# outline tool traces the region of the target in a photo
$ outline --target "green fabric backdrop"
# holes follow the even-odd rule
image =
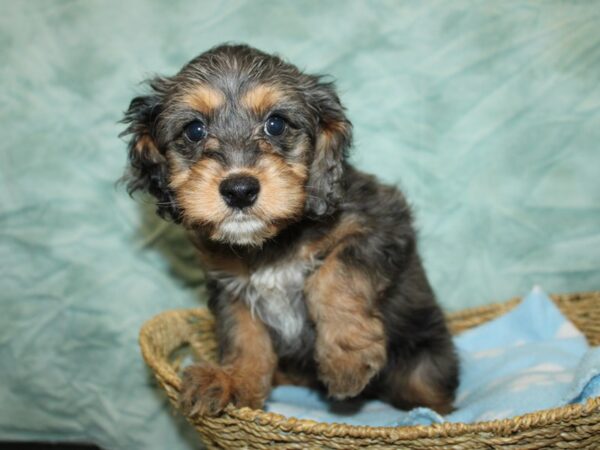
[[[173,74],[186,60],[223,41],[247,42],[267,51],[276,51],[308,71],[334,74],[356,132],[353,161],[363,169],[402,186],[415,208],[425,263],[441,302],[450,310],[525,293],[535,282],[552,292],[600,288],[600,4],[595,1],[363,1],[234,1],[20,1],[0,0],[0,439],[65,439],[94,441],[108,448],[188,449],[195,439],[188,428],[170,414],[163,396],[156,391],[138,353],[137,332],[144,320],[165,309],[198,306],[202,300],[202,278],[189,245],[177,229],[154,218],[152,205],[132,201],[115,183],[125,166],[125,143],[116,137],[123,128],[117,123],[132,96],[144,89],[137,83],[155,73]]]

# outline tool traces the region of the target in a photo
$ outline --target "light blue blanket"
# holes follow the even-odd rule
[[[379,401],[369,401],[363,404],[354,401],[330,402],[307,388],[285,386],[276,388],[272,394],[267,406],[267,410],[289,416],[328,422],[337,422],[357,425],[390,426],[439,423],[444,421],[455,422],[471,422],[507,418],[543,409],[553,408],[600,395],[600,348],[590,348],[581,332],[566,319],[540,288],[534,288],[518,307],[502,317],[463,333],[455,338],[461,361],[461,380],[457,395],[455,412],[443,417],[428,408],[417,408],[409,412],[399,410]]]

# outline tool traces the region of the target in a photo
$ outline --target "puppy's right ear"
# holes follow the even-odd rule
[[[147,192],[157,199],[157,214],[164,218],[180,222],[180,212],[173,193],[168,184],[168,168],[166,159],[158,144],[156,128],[158,118],[162,111],[162,104],[168,80],[158,78],[150,82],[153,91],[150,95],[140,96],[133,99],[121,122],[128,125],[119,137],[130,136],[128,147],[128,169],[123,178],[127,184],[127,189],[130,195],[137,191]]]

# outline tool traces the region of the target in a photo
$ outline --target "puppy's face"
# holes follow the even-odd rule
[[[189,63],[174,77],[151,80],[152,95],[134,98],[124,120],[129,126],[124,134],[131,134],[129,182],[129,191],[144,190],[157,197],[158,212],[203,233],[211,239],[237,245],[258,245],[304,215],[318,216],[333,213],[339,200],[344,157],[351,138],[351,127],[331,83],[322,83],[319,77],[304,74],[278,58],[245,46],[221,46],[204,53]]]

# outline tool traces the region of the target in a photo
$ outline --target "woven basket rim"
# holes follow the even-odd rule
[[[252,409],[245,407],[239,409],[229,404],[221,414],[240,421],[256,423],[263,426],[270,426],[281,431],[333,437],[369,438],[380,437],[400,440],[407,439],[449,437],[477,433],[506,433],[519,432],[561,421],[589,415],[594,411],[600,411],[600,397],[594,397],[583,403],[565,405],[565,406],[537,411],[509,418],[470,423],[450,422],[429,425],[385,426],[352,425],[341,423],[322,422],[285,416],[278,413]],[[182,318],[192,316],[212,317],[207,308],[196,308],[171,310],[160,313],[145,323],[140,331],[139,340],[143,356],[146,362],[158,376],[178,394],[182,380],[169,365],[159,363],[152,353],[151,344],[154,332],[169,317]],[[448,313],[448,318],[466,318],[483,314],[496,310],[500,306],[511,308],[518,304],[522,297],[514,297],[506,301]],[[600,297],[600,290],[550,295],[555,300],[584,298],[590,296]],[[220,419],[216,418],[204,418],[207,421]]]

